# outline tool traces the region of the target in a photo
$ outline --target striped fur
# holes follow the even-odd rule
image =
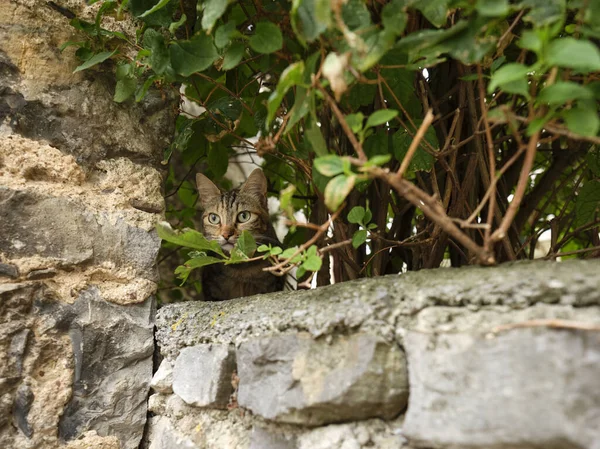
[[[227,192],[222,192],[205,175],[197,174],[196,178],[200,203],[203,210],[202,217],[203,233],[208,240],[216,240],[224,251],[229,252],[244,229],[250,232],[258,244],[266,244],[281,245],[269,220],[266,194],[267,184],[262,170],[256,169],[250,175],[245,183],[238,188]],[[282,290],[284,285],[284,278],[275,276],[262,270],[270,264],[263,260],[236,265],[213,265],[204,268],[202,276],[204,299],[208,301],[233,299],[232,298]]]

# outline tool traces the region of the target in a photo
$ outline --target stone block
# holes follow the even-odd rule
[[[235,352],[227,345],[208,344],[184,348],[180,353],[176,360],[173,371],[173,392],[188,404],[200,407],[225,408],[233,391],[232,380],[232,375],[235,368]]]
[[[238,404],[269,420],[309,425],[314,425],[373,417],[391,418],[400,413],[407,403],[408,389],[405,357],[398,347],[372,335],[362,334],[336,337],[329,343],[323,339],[315,340],[307,333],[296,333],[251,340],[241,344],[237,351],[239,383]]]
[[[173,392],[173,366],[172,362],[167,359],[163,359],[158,369],[154,374],[151,381],[150,386],[154,391],[165,394],[169,394]]]
[[[162,417],[155,417],[150,419],[150,431],[148,437],[149,444],[147,449],[199,449],[197,445],[190,439],[178,432],[173,426],[168,418]]]
[[[270,431],[258,426],[253,426],[250,439],[250,445],[249,449],[297,449],[297,443],[295,435],[288,436]]]
[[[155,232],[149,232],[126,223],[123,219],[112,217],[87,209],[83,202],[65,197],[55,197],[27,191],[0,187],[0,208],[5,211],[2,225],[3,231],[0,235],[0,246],[7,257],[15,258],[39,256],[53,259],[66,266],[87,263],[101,264],[107,262],[119,266],[130,266],[136,269],[137,274],[151,280],[156,278],[155,261],[160,245],[160,241]]]
[[[409,331],[405,338],[410,380],[410,398],[403,432],[414,446],[451,449],[466,448],[579,448],[600,449],[600,333],[590,331],[542,328],[528,328],[504,332],[488,338],[477,333],[436,334]]]

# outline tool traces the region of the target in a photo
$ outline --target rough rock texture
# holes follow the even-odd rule
[[[173,392],[173,365],[168,359],[163,359],[158,369],[154,374],[151,381],[150,386],[153,390],[159,393],[168,394]]]
[[[146,401],[152,370],[154,297],[157,282],[155,260],[160,243],[152,228],[164,210],[160,173],[153,167],[172,135],[174,120],[171,99],[153,91],[145,102],[117,104],[112,101],[115,81],[109,71],[94,70],[72,73],[79,62],[72,47],[60,52],[58,47],[68,40],[83,40],[68,23],[71,13],[93,22],[101,1],[91,5],[73,0],[13,0],[0,3],[0,447],[32,449],[78,448],[137,449],[146,419]],[[130,18],[118,22],[106,17],[103,26],[132,35],[134,28]]]
[[[173,392],[188,404],[198,407],[225,408],[229,402],[230,396],[233,392],[232,377],[235,367],[235,357],[232,348],[226,345],[198,345],[181,350],[173,369]]]
[[[411,377],[410,403],[403,432],[410,440],[428,447],[452,448],[491,447],[600,448],[600,331],[594,332],[575,330],[530,328],[513,330],[489,337],[471,334],[449,334],[435,335],[411,332],[405,338]]]
[[[600,387],[600,260],[553,263],[515,263],[492,268],[441,269],[355,281],[310,291],[264,295],[223,302],[174,304],[158,310],[156,335],[162,355],[171,362],[188,348],[200,344],[235,345],[237,362],[237,401],[228,412],[188,406],[174,394],[152,396],[152,411],[198,448],[349,449],[435,448],[440,449],[599,449]],[[385,381],[403,372],[405,352],[407,359],[409,404],[404,416],[355,400],[391,397],[398,389],[396,382]],[[219,437],[197,438],[195,425],[215,431],[218,421]],[[350,421],[337,424],[322,425],[337,420]]]
[[[408,393],[406,366],[404,355],[396,345],[387,343],[367,334],[357,334],[349,337],[339,336],[328,342],[323,339],[316,341],[306,332],[252,340],[242,343],[237,351],[238,375],[240,379],[238,397],[238,404],[269,420],[310,425],[318,425],[327,423],[376,417],[390,418],[395,416],[406,406]],[[178,361],[185,352],[187,348],[181,352]]]

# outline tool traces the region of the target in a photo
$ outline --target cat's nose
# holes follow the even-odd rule
[[[233,235],[234,231],[234,230],[228,227],[223,229],[221,235],[222,233],[223,239],[224,237],[226,241],[227,240]]]

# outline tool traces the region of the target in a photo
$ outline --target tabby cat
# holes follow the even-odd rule
[[[250,175],[245,183],[238,188],[227,192],[221,192],[213,182],[202,174],[198,173],[196,179],[202,213],[203,234],[209,240],[216,240],[227,254],[232,249],[242,231],[249,231],[258,244],[267,244],[280,245],[269,217],[267,205],[267,181],[261,169],[255,169]],[[204,267],[202,275],[202,285],[205,300],[210,301],[226,300],[238,297],[283,290],[285,279],[264,271],[263,268],[270,265],[268,261],[257,261],[227,266],[219,264]]]

